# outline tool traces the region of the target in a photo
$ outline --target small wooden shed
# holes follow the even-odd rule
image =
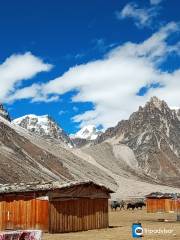
[[[165,212],[179,212],[180,210],[180,198],[179,194],[167,193],[154,192],[146,196],[146,201],[147,211],[148,213]]]
[[[108,228],[108,199],[113,191],[103,186],[90,181],[85,181],[83,182],[71,182],[62,184],[58,182],[44,183],[17,184],[11,185],[0,185],[0,230],[13,229],[40,229],[46,232],[55,233],[82,231],[92,229]]]

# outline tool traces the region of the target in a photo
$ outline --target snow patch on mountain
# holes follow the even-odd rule
[[[72,142],[68,135],[65,132],[49,115],[45,115],[39,116],[32,114],[30,114],[13,120],[13,123],[22,127],[33,133],[35,133],[45,137],[48,137],[60,140],[69,146],[72,147]]]
[[[99,136],[101,132],[97,130],[95,126],[93,125],[88,125],[86,126],[85,126],[76,133],[73,135],[71,135],[71,137],[72,139],[77,138],[89,140],[94,140]]]
[[[42,130],[47,136],[50,133],[49,128],[49,119],[48,115],[38,116],[37,116],[33,114],[29,114],[22,117],[18,118],[14,120],[13,119],[13,124],[14,123],[21,126],[25,126],[27,130],[31,131],[32,132],[36,132],[41,133]],[[58,129],[61,130],[61,128]]]

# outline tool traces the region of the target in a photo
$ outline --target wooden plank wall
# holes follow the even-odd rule
[[[147,205],[147,212],[151,213],[160,212],[168,212],[166,213],[173,211],[179,211],[180,213],[180,201],[177,201],[177,202],[173,199],[147,199],[146,203]]]
[[[40,229],[44,231],[48,231],[48,208],[49,202],[46,200],[42,200],[34,199],[31,197],[15,196],[17,197],[4,197],[6,198],[0,200],[0,230],[11,229]]]
[[[49,206],[50,206],[49,221],[49,231],[52,233],[56,233],[82,231],[92,229],[97,229],[104,228],[108,227],[108,199],[96,199],[80,198],[75,200],[59,201],[52,201]]]
[[[147,205],[147,212],[150,213],[161,212],[165,212],[165,199],[147,199],[146,203]]]

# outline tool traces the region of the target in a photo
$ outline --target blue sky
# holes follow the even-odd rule
[[[180,98],[177,93],[180,88],[179,58],[180,54],[179,31],[179,14],[180,2],[176,0],[156,0],[128,1],[111,0],[107,1],[101,0],[69,0],[63,1],[55,0],[51,1],[47,0],[32,1],[17,0],[13,1],[7,0],[2,0],[0,8],[0,28],[1,32],[0,47],[0,81],[1,85],[0,98],[5,104],[13,118],[32,113],[39,115],[49,114],[69,133],[75,132],[83,125],[89,124],[102,125],[104,129],[115,124],[120,120],[128,117],[131,112],[136,110],[139,105],[143,105],[151,96],[156,95],[165,100],[173,107],[180,107]]]

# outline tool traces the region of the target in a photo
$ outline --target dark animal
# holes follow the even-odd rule
[[[123,207],[124,210],[125,208],[126,203],[122,200],[120,203],[120,211]]]
[[[115,209],[115,212],[118,207],[121,209],[120,207],[120,203],[117,201],[112,201],[111,204],[111,208],[112,210]]]
[[[135,204],[129,203],[127,205],[127,211],[129,209],[130,211],[130,209],[134,210],[136,208]]]
[[[134,206],[138,209],[141,208],[139,209],[143,210],[141,209],[147,205],[143,202],[138,202],[134,204],[136,205]]]

